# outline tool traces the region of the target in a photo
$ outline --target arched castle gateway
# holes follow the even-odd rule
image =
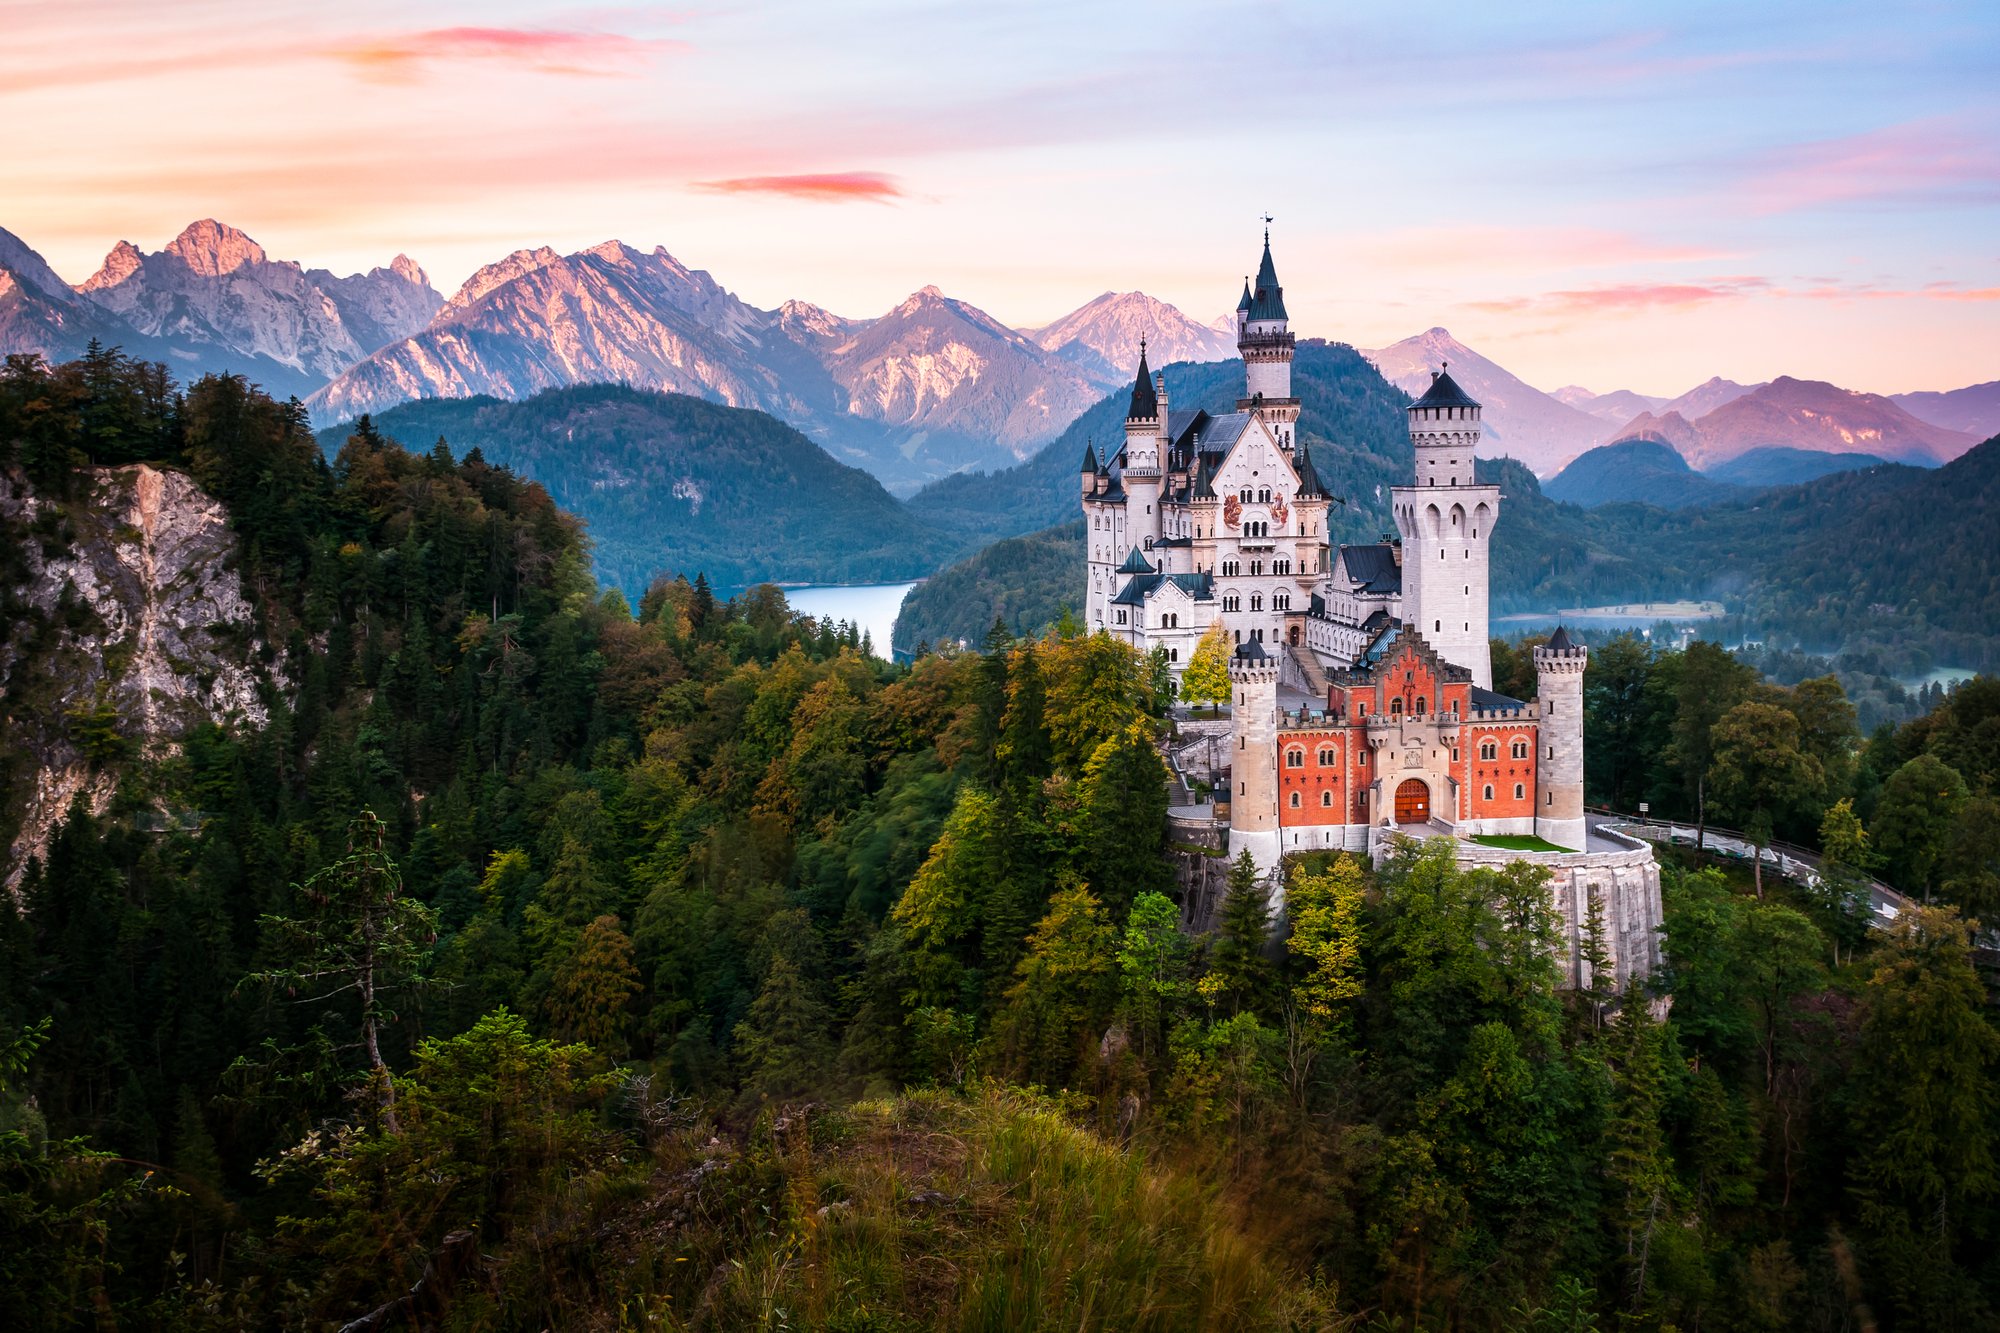
[[[1519,700],[1492,691],[1488,607],[1490,540],[1504,497],[1474,473],[1481,408],[1440,366],[1427,391],[1407,408],[1416,475],[1391,492],[1397,539],[1331,548],[1326,527],[1329,498],[1297,427],[1299,408],[1290,381],[1294,345],[1267,235],[1255,283],[1246,285],[1237,309],[1238,346],[1245,362],[1246,392],[1230,413],[1171,408],[1164,380],[1151,374],[1142,346],[1121,448],[1107,459],[1087,449],[1080,480],[1087,539],[1086,622],[1145,651],[1162,648],[1177,679],[1207,629],[1219,623],[1233,644],[1231,726],[1212,775],[1229,799],[1228,851],[1249,851],[1274,886],[1284,853],[1340,848],[1384,857],[1396,835],[1456,837],[1462,865],[1526,860],[1547,866],[1569,938],[1572,980],[1580,980],[1581,942],[1595,904],[1620,983],[1653,967],[1661,916],[1658,867],[1647,844],[1589,824],[1583,806],[1583,679],[1589,652],[1560,628],[1535,655],[1537,697]]]

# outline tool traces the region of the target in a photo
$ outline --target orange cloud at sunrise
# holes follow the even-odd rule
[[[729,194],[771,194],[822,202],[867,201],[884,203],[903,196],[903,192],[891,177],[876,172],[842,172],[836,173],[760,176],[694,182],[694,189]]]

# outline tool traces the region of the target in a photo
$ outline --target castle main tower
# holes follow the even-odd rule
[[[1246,370],[1246,394],[1238,403],[1239,410],[1257,412],[1268,423],[1281,448],[1292,450],[1300,402],[1292,395],[1291,374],[1296,339],[1288,328],[1288,318],[1271,253],[1267,225],[1262,255],[1254,286],[1247,281],[1237,309],[1238,348]]]
[[[1573,851],[1586,851],[1583,758],[1584,696],[1583,687],[1588,655],[1587,647],[1572,641],[1560,625],[1545,645],[1534,650],[1539,710],[1535,827],[1538,837]]]
[[[1163,536],[1161,498],[1165,444],[1162,411],[1156,386],[1148,365],[1144,340],[1124,428],[1125,438],[1123,484],[1128,499],[1126,504],[1128,538],[1135,544],[1147,544]]]
[[[1233,727],[1237,745],[1231,755],[1230,827],[1228,849],[1231,859],[1248,849],[1262,876],[1273,877],[1281,859],[1282,843],[1279,822],[1277,787],[1278,765],[1276,744],[1278,664],[1257,641],[1248,641],[1237,647],[1230,663]]]
[[[1473,455],[1481,433],[1480,407],[1441,369],[1425,394],[1408,408],[1409,433],[1415,454],[1415,485],[1392,489],[1395,519],[1403,544],[1402,615],[1445,660],[1470,669],[1475,685],[1490,690],[1492,681],[1488,618],[1489,545],[1500,502],[1499,488],[1476,484]]]

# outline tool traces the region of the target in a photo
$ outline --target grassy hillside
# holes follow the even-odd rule
[[[920,577],[963,548],[963,542],[906,511],[868,472],[841,464],[796,430],[760,412],[726,407],[693,397],[596,384],[553,390],[516,403],[487,398],[418,401],[399,406],[373,419],[379,432],[420,452],[442,438],[459,457],[473,450],[542,484],[559,504],[587,521],[599,577],[637,596],[656,574],[703,574],[722,588],[763,582],[878,582]],[[329,455],[336,451],[350,429],[337,426],[319,435]]]
[[[656,1148],[651,1170],[624,1186],[601,1189],[596,1214],[571,1218],[566,1229],[597,1241],[599,1264],[534,1295],[583,1327],[590,1312],[657,1310],[665,1327],[738,1328],[866,1330],[993,1329],[1207,1330],[1339,1327],[1330,1303],[1233,1225],[1215,1191],[1079,1129],[1047,1105],[1011,1093],[992,1091],[968,1097],[925,1091],[836,1111],[787,1112],[745,1142],[718,1143],[707,1126]],[[526,1248],[510,1273],[533,1282],[547,1271]]]

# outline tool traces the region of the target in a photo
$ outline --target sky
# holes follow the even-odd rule
[[[1944,389],[2000,378],[2000,3],[1444,3],[807,0],[803,3],[571,6],[535,2],[295,4],[233,0],[0,0],[0,222],[80,283],[120,238],[154,251],[202,216],[240,226],[274,256],[348,273],[410,254],[447,294],[480,265],[539,244],[570,252],[610,238],[667,250],[760,307],[797,297],[850,316],[876,315],[928,283],[1020,327],[1046,323],[1105,290],[1143,290],[1206,322],[1233,308],[1267,214],[1294,331],[1371,348],[1439,325],[1536,385],[1676,394],[1714,374],[1750,383],[1785,373],[1875,392]]]

